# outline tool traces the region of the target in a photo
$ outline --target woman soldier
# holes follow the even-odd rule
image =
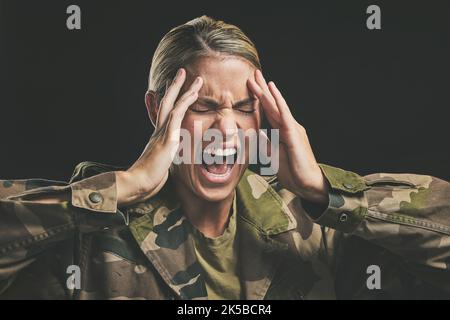
[[[317,163],[304,128],[294,118],[287,103],[274,83],[264,80],[256,47],[238,27],[203,16],[173,29],[163,37],[153,57],[145,100],[149,117],[156,129],[141,156],[131,167],[124,169],[93,163],[80,163],[68,184],[42,180],[0,181],[0,297],[5,298],[139,299],[294,299],[365,298],[429,298],[450,297],[450,184],[434,177],[410,174],[374,174],[363,177],[351,172]],[[248,145],[237,138],[237,131],[260,130],[264,116],[272,129],[279,129],[279,169],[274,176],[263,177],[247,169],[249,157]],[[212,148],[204,142],[192,144],[191,157],[197,152],[225,159],[224,164],[189,161],[174,164],[182,131],[202,137],[213,129],[225,135],[223,143]],[[245,162],[234,161],[238,151],[243,151]]]

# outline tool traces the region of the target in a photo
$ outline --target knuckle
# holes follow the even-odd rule
[[[179,113],[178,108],[175,107],[170,113],[171,120],[172,119],[174,119],[179,116]]]
[[[190,98],[196,94],[196,90],[190,89],[192,90],[187,91],[184,97],[184,101],[185,100]]]
[[[160,128],[156,131],[155,132],[152,136],[151,141],[156,144],[160,142],[162,137],[163,137],[164,133],[164,131],[162,127]]]
[[[187,92],[176,104],[175,108],[179,106],[181,106],[188,102],[192,100],[192,99],[195,95],[195,92]]]
[[[306,133],[306,128],[301,125],[297,123],[297,126],[299,131],[302,135],[306,135],[307,131]]]

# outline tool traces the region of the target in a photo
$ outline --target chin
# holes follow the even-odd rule
[[[224,200],[234,193],[235,186],[233,187],[226,187],[210,189],[196,188],[195,192],[198,197],[208,202],[219,202]]]

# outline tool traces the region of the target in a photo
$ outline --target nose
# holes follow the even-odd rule
[[[235,118],[232,108],[224,108],[217,113],[216,118],[214,123],[212,127],[219,130],[222,134],[224,143],[226,142],[231,143],[237,135],[238,130],[238,125]]]

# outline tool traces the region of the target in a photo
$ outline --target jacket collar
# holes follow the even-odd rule
[[[180,206],[174,194],[170,180],[158,194],[158,195],[147,201],[128,208],[127,213],[132,216],[142,215],[131,222],[130,229],[141,249],[165,281],[181,299],[207,299],[207,293],[200,266],[197,261],[194,248],[192,226],[182,213]],[[237,209],[237,231],[240,235],[240,260],[242,284],[246,299],[263,299],[270,285],[273,275],[279,262],[276,252],[283,252],[287,246],[270,237],[296,228],[296,221],[292,214],[278,194],[265,179],[247,169],[237,187],[236,197]]]

